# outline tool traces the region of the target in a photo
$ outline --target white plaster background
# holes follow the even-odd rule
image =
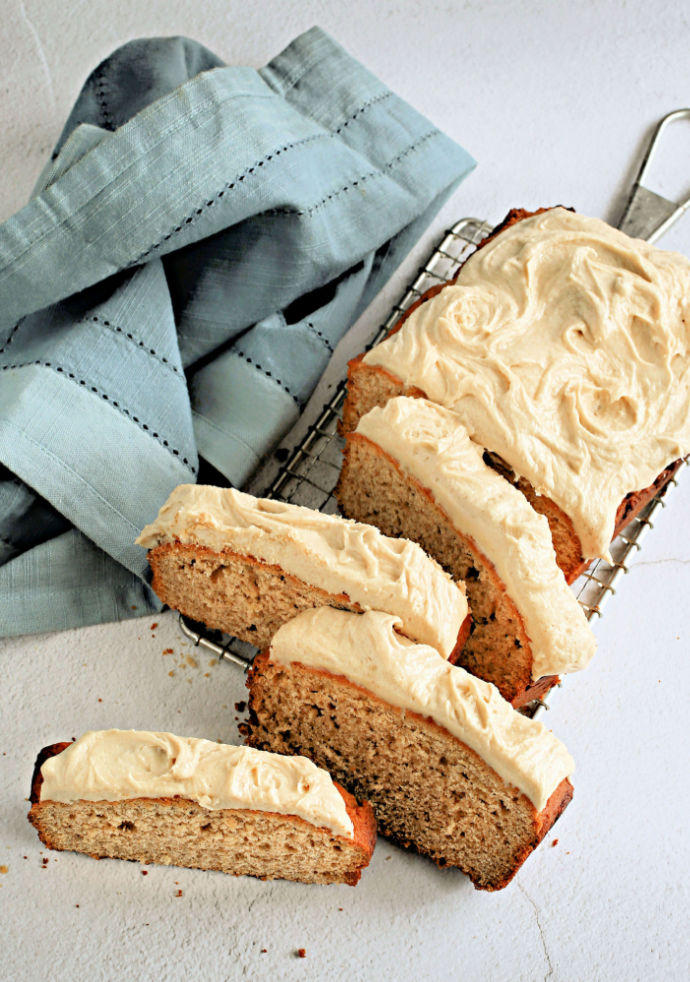
[[[0,868],[0,979],[291,979],[636,980],[686,980],[690,963],[687,732],[690,565],[690,476],[685,475],[596,629],[600,651],[587,672],[568,678],[546,719],[577,759],[574,802],[510,887],[496,895],[475,892],[466,879],[380,841],[371,866],[357,889],[270,883],[153,866],[144,878],[140,866],[43,851],[24,815],[33,760],[38,748],[89,729],[113,726],[157,728],[227,740],[236,739],[235,701],[244,697],[241,673],[199,654],[181,640],[172,615],[2,643],[0,653]],[[497,221],[512,205],[568,204],[615,222],[649,128],[666,112],[690,103],[689,18],[687,4],[649,0],[572,2],[379,2],[119,0],[0,0],[0,219],[23,205],[86,76],[114,47],[136,36],[180,33],[196,37],[231,63],[262,65],[299,32],[318,22],[381,78],[464,145],[480,163],[336,356],[334,373],[358,335],[378,321],[445,226],[467,213]],[[678,123],[651,186],[673,196],[690,189],[690,138]],[[690,216],[660,243],[690,254]]]

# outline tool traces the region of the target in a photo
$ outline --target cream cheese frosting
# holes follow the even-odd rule
[[[501,456],[519,476],[525,477],[539,494],[547,495],[571,518],[585,558],[607,557],[618,506],[627,493],[648,487],[668,464],[690,451],[690,261],[680,254],[662,251],[641,240],[634,240],[603,222],[556,208],[509,226],[466,261],[457,280],[412,313],[400,330],[364,355],[364,364],[381,366],[409,387],[418,387],[431,400],[457,412],[475,442]]]
[[[197,802],[204,809],[248,809],[296,816],[315,826],[327,828],[337,835],[354,839],[354,828],[343,799],[328,773],[304,757],[288,757],[251,748],[220,744],[202,739],[179,737],[170,733],[132,730],[89,731],[59,754],[45,761],[41,769],[43,780],[39,799],[67,803],[79,801],[120,801],[135,798],[168,798],[176,796]]]
[[[406,635],[434,646],[447,658],[454,649],[461,625],[469,612],[463,586],[459,587],[419,546],[407,540],[387,537],[371,526],[283,502],[257,498],[239,491],[199,485],[181,485],[173,491],[154,522],[146,526],[136,542],[149,550],[164,542],[203,545],[217,552],[227,550],[280,566],[284,571],[333,594],[345,593],[363,609],[385,610],[400,616]]]
[[[533,679],[584,668],[595,652],[595,639],[581,608],[558,567],[547,520],[535,512],[521,492],[483,462],[482,449],[470,439],[459,417],[453,412],[422,398],[396,397],[381,408],[375,408],[360,419],[356,432],[375,443],[398,463],[401,469],[429,490],[454,527],[470,539],[494,567],[522,617],[531,644]]]
[[[414,643],[397,633],[401,621],[394,616],[376,610],[360,615],[327,607],[303,612],[279,628],[271,642],[270,658],[274,663],[288,664],[295,663],[343,676],[389,704],[430,718],[477,753],[505,782],[516,787],[541,811],[560,782],[574,771],[574,762],[563,745],[543,725],[516,712],[494,686],[447,662],[431,647]]]

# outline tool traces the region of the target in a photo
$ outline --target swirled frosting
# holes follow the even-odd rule
[[[296,816],[316,826],[328,828],[337,835],[354,839],[354,828],[343,799],[328,773],[304,757],[288,757],[251,748],[220,744],[202,739],[179,737],[170,733],[128,730],[89,731],[59,754],[45,761],[40,771],[43,779],[39,799],[68,803],[78,801],[120,801],[135,798],[162,798],[179,797],[194,801],[206,809],[248,809]]]
[[[560,782],[574,771],[574,762],[562,744],[543,725],[516,712],[493,685],[469,674],[462,667],[450,665],[431,647],[414,643],[396,633],[401,621],[393,615],[374,611],[360,615],[331,608],[320,608],[301,613],[277,630],[270,647],[270,660],[284,664],[296,663],[343,676],[391,705],[428,717],[471,748],[507,783],[516,787],[541,811]]]
[[[457,411],[474,441],[501,456],[518,475],[527,478],[538,494],[549,496],[571,518],[585,557],[607,556],[618,505],[627,493],[648,487],[667,465],[690,450],[690,261],[680,254],[662,251],[641,240],[634,240],[603,222],[556,208],[509,226],[467,261],[455,282],[416,310],[398,331],[364,355],[365,364],[381,366],[409,386],[419,387],[429,399]]]
[[[237,490],[183,484],[173,491],[154,522],[144,528],[136,542],[149,550],[164,542],[198,544],[219,552],[227,550],[280,566],[284,571],[333,594],[345,593],[363,609],[386,610],[399,616],[409,637],[434,645],[446,658],[456,645],[459,630],[469,611],[464,591],[419,546],[407,540],[387,537],[371,526],[283,502],[257,498]]]
[[[360,418],[356,433],[374,442],[398,464],[403,471],[431,491],[437,505],[445,512],[453,526],[472,540],[479,552],[492,564],[521,615],[531,644],[533,678],[583,669],[595,652],[595,639],[582,610],[558,566],[546,517],[536,513],[519,490],[483,462],[482,448],[472,441],[457,414],[425,399],[398,397]]]

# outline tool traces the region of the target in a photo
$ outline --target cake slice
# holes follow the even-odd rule
[[[494,683],[505,698],[517,707],[546,692],[560,674],[584,668],[595,651],[595,638],[557,563],[546,518],[537,514],[518,490],[484,462],[482,451],[469,437],[457,414],[421,398],[398,397],[362,416],[355,432],[347,435],[342,473],[335,493],[342,510],[348,517],[377,526],[383,533],[414,539],[456,579],[465,582],[473,620],[472,631],[457,661],[473,674]]]
[[[39,752],[32,782],[30,819],[46,847],[81,852],[96,858],[108,857],[221,871],[229,874],[288,879],[309,883],[357,883],[372,854],[377,830],[370,805],[360,805],[325,772],[303,757],[285,757],[248,748],[155,732],[110,730],[88,732],[74,743],[59,743]]]
[[[466,640],[470,622],[464,587],[455,583],[416,543],[384,536],[373,527],[283,502],[257,498],[237,490],[184,484],[173,491],[154,522],[144,529],[136,542],[149,550],[148,557],[153,573],[153,589],[165,603],[209,627],[219,629],[261,648],[267,646],[278,627],[304,609],[327,605],[358,611],[377,608],[398,615],[405,635],[436,647],[445,657],[455,657]]]
[[[453,283],[428,291],[380,344],[350,363],[343,426],[352,431],[363,413],[397,395],[423,396],[457,412],[471,435],[549,520],[559,565],[571,583],[595,556],[609,559],[609,542],[672,475],[682,457],[690,451],[690,342],[686,325],[690,320],[690,260],[627,236],[599,221],[557,207],[532,214],[517,210],[469,257]]]
[[[399,621],[394,615],[374,611],[359,615],[328,608],[302,613],[278,631],[269,649],[256,657],[248,678],[250,716],[246,734],[251,745],[280,752],[303,754],[326,768],[353,793],[370,800],[382,833],[434,860],[440,866],[457,867],[469,875],[477,888],[494,890],[504,887],[573,797],[569,777],[574,765],[566,750],[543,725],[516,712],[495,687],[446,662],[432,647],[412,643],[398,633]]]

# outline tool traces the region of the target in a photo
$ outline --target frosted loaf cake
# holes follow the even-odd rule
[[[548,516],[558,557],[569,583],[594,556],[606,557],[613,534],[654,491],[654,484],[690,447],[690,260],[631,238],[601,222],[556,207],[530,216],[518,211],[467,260],[453,283],[431,292],[379,345],[350,364],[344,427],[352,430],[363,413],[399,394],[421,395],[458,413],[473,440],[499,458],[534,506]]]
[[[355,610],[382,609],[400,616],[404,634],[434,646],[446,657],[456,654],[463,644],[470,626],[465,592],[416,543],[384,536],[375,528],[282,502],[257,498],[235,490],[183,484],[174,490],[155,521],[144,529],[136,542],[149,550],[148,558],[153,572],[153,589],[166,604],[211,627],[220,629],[260,647],[266,646],[279,626],[305,608],[329,605]]]
[[[336,495],[345,515],[377,526],[383,533],[413,538],[455,578],[465,582],[473,618],[472,631],[458,662],[474,674],[496,684],[504,697],[518,706],[544,692],[559,674],[584,668],[595,651],[595,640],[581,609],[557,565],[547,520],[536,513],[516,488],[483,462],[482,449],[472,442],[456,414],[425,399],[398,397],[362,416],[355,432],[347,435],[343,468]]]
[[[108,730],[87,733],[75,743],[62,743],[44,749],[37,759],[32,786],[30,820],[48,848],[83,852],[95,857],[109,857],[218,870],[236,875],[284,878],[316,883],[341,882],[355,884],[369,861],[375,841],[375,823],[369,805],[358,805],[352,796],[335,785],[328,774],[308,760],[156,732]]]
[[[302,613],[278,631],[269,649],[256,658],[247,682],[250,693],[248,736],[250,744],[279,752],[303,754],[330,770],[347,788],[371,801],[382,833],[434,859],[441,866],[457,866],[469,875],[478,888],[497,889],[505,886],[567,805],[573,793],[568,779],[574,764],[564,747],[539,723],[517,713],[491,685],[446,662],[430,646],[414,644],[398,634],[396,617],[375,611],[360,615],[324,608]]]

